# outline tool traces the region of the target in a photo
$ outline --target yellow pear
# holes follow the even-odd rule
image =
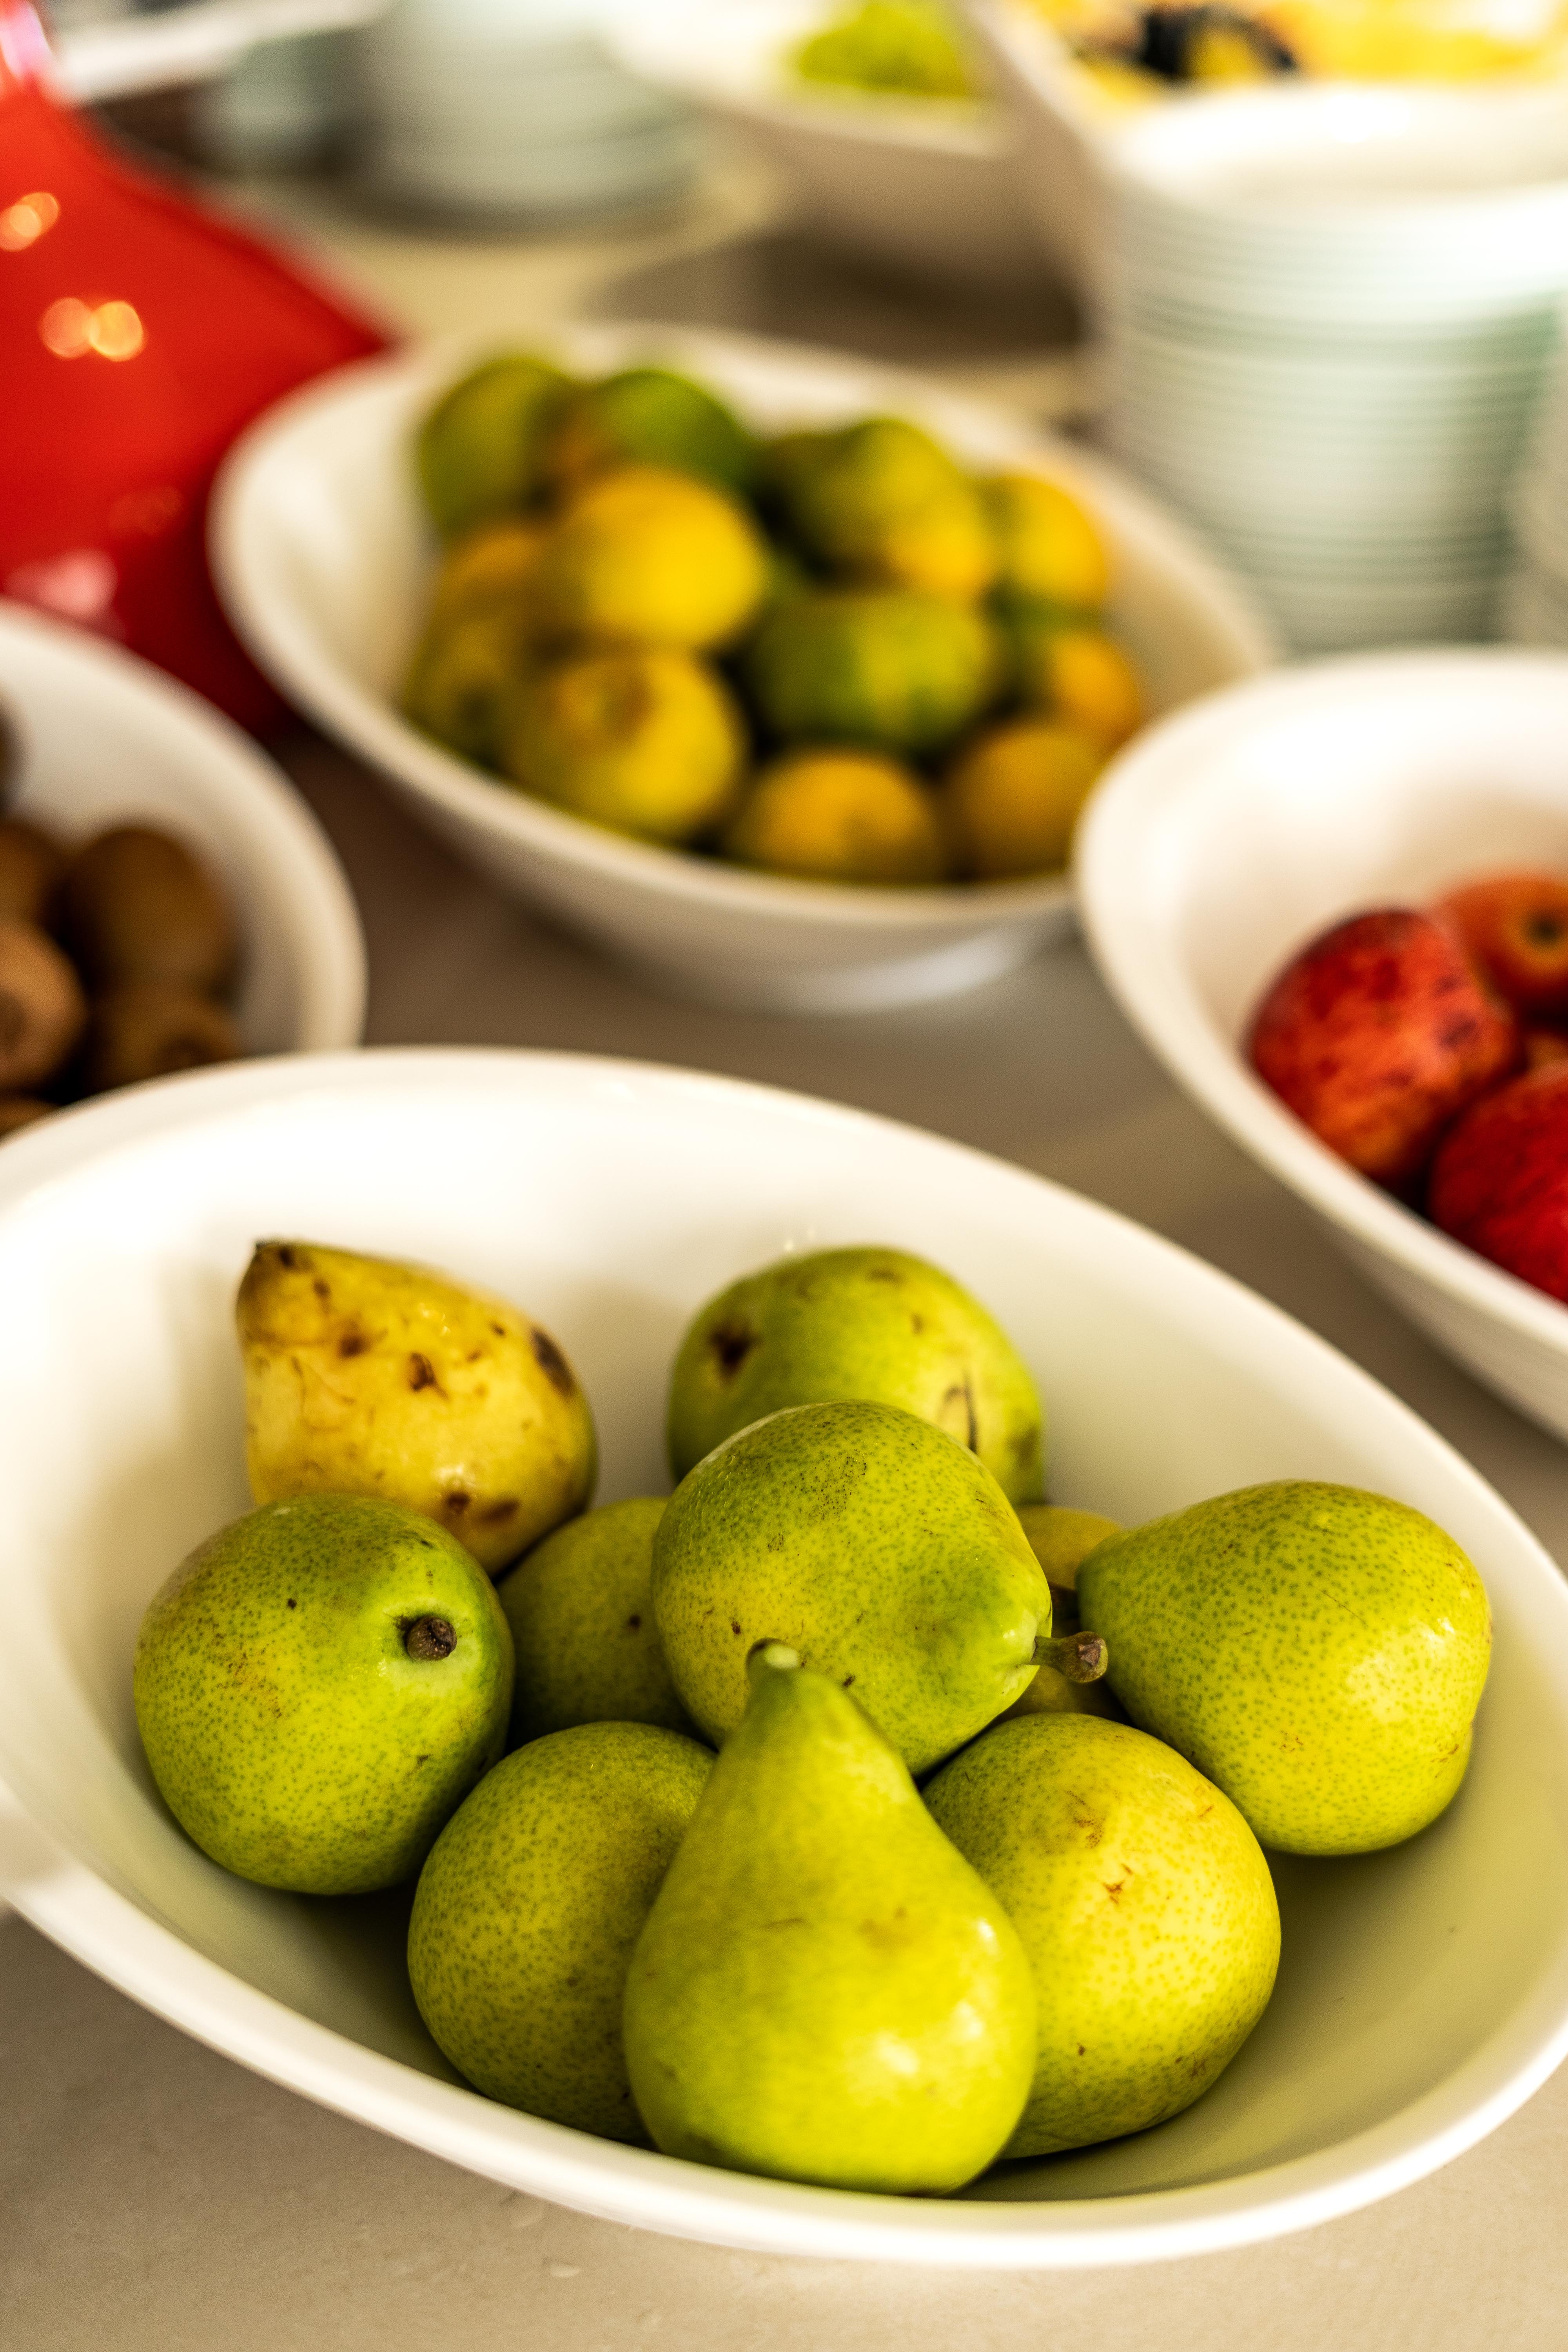
[[[512,1305],[424,1267],[300,1241],[258,1243],[237,1295],[237,1322],[246,1377],[247,1469],[258,1503],[318,1491],[376,1496],[423,1513],[456,1534],[492,1575],[590,1501],[597,1465],[590,1407],[566,1359],[552,1337]]]

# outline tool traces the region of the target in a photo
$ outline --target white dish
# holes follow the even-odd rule
[[[1432,2170],[1491,2129],[1546,2077],[1568,2044],[1568,1592],[1542,1548],[1475,1473],[1394,1397],[1297,1324],[1197,1261],[1089,1202],[957,1146],[847,1110],[737,1083],[584,1057],[427,1052],[363,1055],[205,1074],[74,1113],[0,1152],[0,1276],[13,1354],[29,1368],[0,1419],[0,1471],[9,1515],[0,1593],[28,1638],[0,1652],[0,1774],[29,1817],[0,1822],[0,1877],[28,1918],[135,1998],[242,2063],[323,2103],[510,2187],[634,2226],[778,2252],[979,2268],[1106,2266],[1253,2242],[1361,2206]],[[231,1293],[257,1234],[300,1232],[437,1261],[529,1303],[567,1346],[595,1403],[603,1442],[605,1500],[661,1485],[662,1389],[679,1329],[721,1283],[783,1250],[875,1237],[933,1254],[998,1308],[1044,1384],[1056,1492],[1135,1520],[1220,1489],[1287,1474],[1345,1480],[1392,1493],[1428,1511],[1471,1551],[1491,1590],[1498,1646],[1467,1790],[1434,1831],[1386,1857],[1279,1866],[1286,1938],[1279,1990],[1259,2030],[1212,2094],[1161,2131],[1004,2175],[952,2201],[861,2197],[742,2177],[596,2140],[486,2102],[450,2079],[409,2004],[392,1905],[331,1906],[268,1894],[226,1875],[185,1842],[153,1797],[132,1725],[129,1660],[144,1602],[184,1549],[247,1505]]]
[[[792,184],[806,221],[826,240],[907,274],[1020,289],[1040,280],[1043,267],[1016,184],[1007,125],[999,109],[984,103],[901,98],[808,84],[791,72],[787,54],[833,14],[831,0],[668,0],[658,9],[624,10],[609,37],[627,70],[723,123],[738,127],[774,160]]]
[[[823,1012],[914,1001],[974,984],[1020,961],[1071,923],[1070,889],[1060,876],[981,887],[884,890],[808,884],[683,856],[601,830],[493,782],[415,731],[393,703],[419,623],[431,554],[408,457],[414,422],[444,384],[509,337],[497,331],[341,371],[285,402],[246,434],[226,464],[213,501],[212,552],[221,593],[241,635],[292,698],[384,773],[426,821],[509,890],[548,909],[661,985],[739,1004]],[[1037,466],[1079,488],[1109,533],[1117,563],[1116,614],[1146,672],[1156,709],[1168,707],[1272,658],[1272,639],[1244,597],[1180,527],[1117,473],[1001,411],[947,394],[925,380],[800,347],[654,327],[608,324],[520,330],[512,339],[592,372],[658,356],[710,382],[766,432],[892,410],[926,423],[971,464]]]
[[[1479,647],[1380,655],[1289,670],[1226,692],[1159,727],[1114,762],[1081,830],[1077,874],[1089,945],[1112,993],[1169,1071],[1241,1145],[1305,1201],[1359,1267],[1447,1350],[1551,1431],[1568,1436],[1568,1309],[1452,1241],[1349,1168],[1318,1141],[1248,1070],[1237,1044],[1260,992],[1294,950],[1334,919],[1378,903],[1420,904],[1468,877],[1517,866],[1568,866],[1568,657]]]
[[[22,787],[15,809],[74,840],[120,821],[165,822],[208,858],[226,882],[241,919],[245,960],[237,1015],[247,1052],[329,1051],[358,1043],[364,1013],[365,963],[358,914],[326,835],[289,782],[248,738],[204,701],[163,672],[107,642],[14,602],[0,600],[0,700],[16,715],[24,740]]]

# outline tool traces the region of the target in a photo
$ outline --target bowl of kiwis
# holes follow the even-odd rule
[[[22,606],[0,601],[0,1139],[69,1104],[128,1085],[257,1054],[331,1049],[358,1043],[364,1011],[364,957],[357,911],[329,842],[283,776],[246,737],[183,687],[117,647]]]

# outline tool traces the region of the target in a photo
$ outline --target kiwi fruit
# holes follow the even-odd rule
[[[57,889],[68,862],[68,853],[50,833],[26,820],[14,819],[0,820],[0,918],[13,919],[47,928],[51,919]]]
[[[53,941],[33,924],[13,919],[0,920],[0,1093],[26,1092],[51,1077],[70,1055],[82,1033],[87,1015],[86,1000],[76,971]]]
[[[221,992],[233,978],[237,957],[237,934],[232,908],[215,877],[181,841],[154,827],[123,824],[90,840],[68,863],[58,900],[60,935],[90,988],[103,991],[131,982],[156,982],[207,992]]]
[[[91,1004],[77,1074],[82,1092],[94,1094],[180,1071],[239,1058],[243,1049],[236,1024],[228,1013],[195,989],[157,979],[130,980],[103,992]]]

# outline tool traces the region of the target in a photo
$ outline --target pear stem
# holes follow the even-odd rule
[[[1071,1683],[1086,1685],[1100,1679],[1105,1674],[1109,1659],[1108,1646],[1102,1636],[1085,1632],[1060,1638],[1042,1638],[1037,1641],[1034,1656],[1037,1666],[1051,1666]]]

